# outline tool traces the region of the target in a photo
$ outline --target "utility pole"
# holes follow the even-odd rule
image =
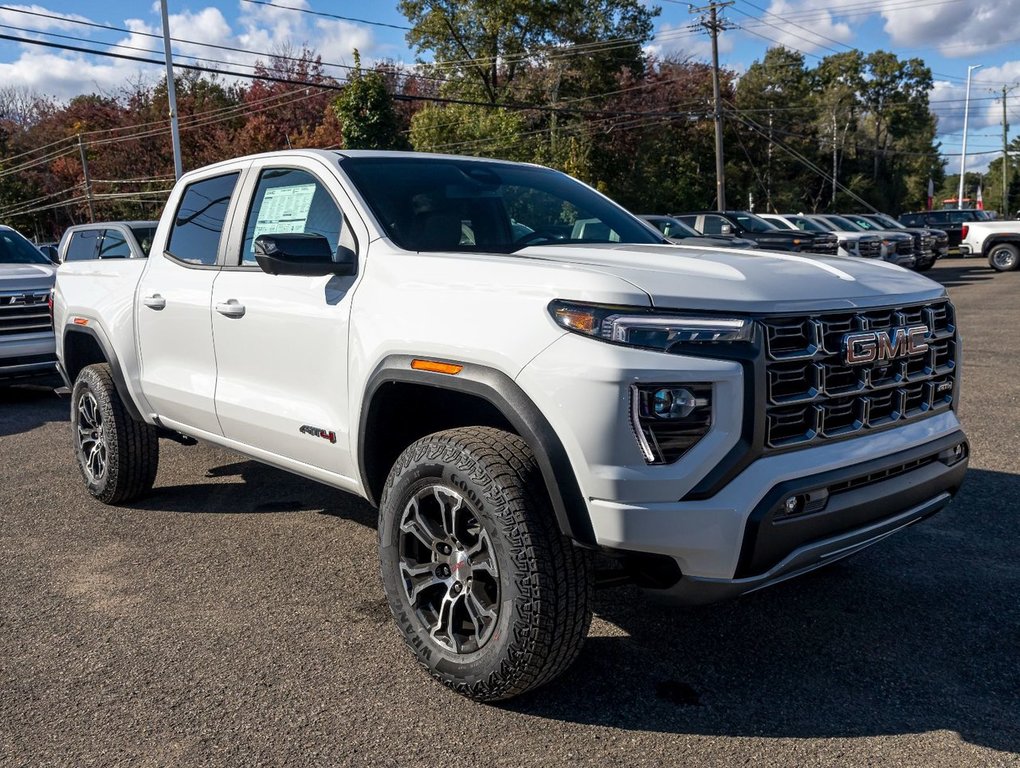
[[[173,71],[170,34],[169,28],[167,0],[160,0],[162,20],[162,28],[165,58],[169,112],[171,124],[171,134],[174,158],[175,178],[179,180],[182,174],[182,163],[174,77]]]
[[[958,195],[957,196],[957,209],[963,209],[963,199],[965,188],[965,181],[967,154],[967,142],[969,107],[972,73],[975,69],[982,68],[982,64],[968,66],[965,102],[960,174]]]
[[[79,132],[78,137],[78,142],[83,172],[84,185],[89,215],[90,224],[95,222],[92,192],[87,156],[81,134]]]
[[[714,106],[717,204],[718,210],[726,210],[724,158],[723,149],[723,129],[719,71],[718,34],[729,27],[726,21],[719,18],[718,10],[734,4],[734,0],[726,0],[722,2],[714,2],[702,7],[689,6],[689,13],[702,14],[698,25],[707,30],[711,36],[712,45],[713,94]]]
[[[1009,171],[1008,138],[1007,95],[1019,86],[1015,84],[1009,87],[1003,85],[1001,90],[1002,110],[1003,163],[1002,170],[1002,210],[999,214],[1004,217],[1009,215],[1008,192],[1008,175]],[[994,89],[991,92],[995,93]]]

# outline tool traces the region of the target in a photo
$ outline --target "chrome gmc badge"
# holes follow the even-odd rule
[[[848,334],[843,338],[844,360],[849,365],[857,365],[869,363],[890,361],[900,358],[922,354],[930,350],[926,340],[930,332],[926,324],[907,327],[899,327],[884,331],[861,332]]]

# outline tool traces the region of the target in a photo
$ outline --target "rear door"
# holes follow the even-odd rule
[[[185,187],[179,199],[163,253],[153,253],[140,281],[136,298],[137,333],[140,350],[142,389],[157,415],[169,426],[186,427],[216,434],[221,432],[215,411],[216,364],[214,355],[211,316],[212,285],[218,273],[225,226],[233,214],[234,194],[241,172],[235,171],[196,180]]]
[[[256,264],[252,243],[259,234],[302,233],[324,236],[335,254],[339,244],[355,250],[367,240],[367,232],[337,179],[316,160],[291,156],[284,165],[275,157],[253,162],[242,196],[244,202],[231,233],[226,265],[214,284],[212,321],[218,374],[215,404],[224,436],[257,449],[349,478],[353,472],[348,395],[348,335],[352,293],[358,277],[266,275]]]

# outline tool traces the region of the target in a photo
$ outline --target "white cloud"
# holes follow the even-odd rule
[[[219,68],[238,66],[239,71],[251,72],[250,65],[270,54],[288,51],[294,56],[305,46],[320,55],[324,64],[350,65],[355,47],[361,52],[364,61],[370,64],[378,49],[371,30],[361,25],[304,14],[279,6],[240,2],[237,19],[228,20],[218,8],[211,6],[171,14],[169,20],[172,37],[189,42],[173,42],[173,51],[186,63],[196,63],[183,56],[195,56]],[[40,93],[62,99],[93,91],[113,92],[137,80],[140,72],[154,80],[163,74],[155,67],[73,53],[56,53],[25,43],[15,61],[0,62],[0,81],[5,85],[26,87]],[[132,32],[118,40],[117,44],[149,51],[162,51],[161,31],[159,2],[150,5],[148,17],[109,21]],[[0,23],[24,26],[28,17],[34,30],[72,29],[75,35],[87,36],[96,31],[73,23],[72,19],[91,21],[84,16],[60,14],[38,5],[10,7],[31,10],[60,18],[29,17],[0,9]],[[257,52],[262,55],[205,47],[200,42]],[[325,73],[338,78],[344,77],[344,69],[326,66]],[[154,54],[114,48],[114,52],[153,58]],[[305,0],[288,0],[287,6],[309,8]]]
[[[852,0],[838,0],[834,2],[818,2],[814,0],[773,0],[767,8],[768,14],[762,14],[758,21],[744,17],[740,21],[741,26],[751,33],[757,33],[764,42],[774,41],[793,49],[811,53],[823,48],[831,48],[834,43],[849,43],[854,37],[853,29],[846,21],[837,21],[839,7]]]
[[[937,47],[944,56],[961,57],[983,52],[1020,38],[1020,0],[953,0],[936,4],[907,6],[902,0],[890,0],[883,4],[882,16],[885,20],[885,30],[894,44],[914,46]]]

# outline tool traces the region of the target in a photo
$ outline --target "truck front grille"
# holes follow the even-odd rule
[[[897,242],[896,251],[897,255],[914,255],[914,244],[913,239],[905,239]]]
[[[811,251],[813,253],[824,255],[836,255],[838,252],[838,239],[835,235],[819,234],[815,236]]]
[[[49,312],[48,302],[49,292],[34,290],[24,292],[0,294],[0,336],[5,336],[52,331],[52,324]]]
[[[957,333],[954,307],[947,301],[941,300],[902,308],[766,318],[762,320],[766,352],[766,448],[774,450],[800,446],[847,437],[917,419],[952,408],[956,390]],[[929,330],[926,352],[882,362],[853,365],[847,364],[844,340],[847,334],[870,331],[883,332],[925,324]]]
[[[859,241],[858,244],[858,255],[864,258],[877,258],[881,256],[881,250],[882,248],[881,241],[876,239],[877,240]]]
[[[932,235],[924,234],[925,235],[920,235],[917,241],[918,248],[917,255],[924,258],[930,258],[934,253],[935,243],[935,239]]]

